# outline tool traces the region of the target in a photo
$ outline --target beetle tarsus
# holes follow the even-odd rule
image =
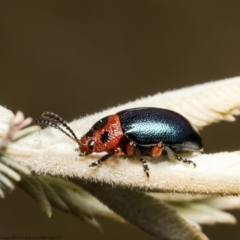
[[[131,143],[134,148],[136,156],[139,158],[142,163],[145,174],[146,172],[147,177],[149,177],[149,168],[147,162],[147,160],[143,158],[142,159],[141,153],[137,147],[136,143],[135,143],[132,141]]]
[[[194,167],[195,168],[196,167],[196,163],[190,160],[183,158],[179,156],[175,155],[176,159],[176,160],[181,161],[186,164],[190,164],[188,165],[192,164]]]
[[[142,163],[145,174],[146,172],[147,177],[149,177],[149,169],[146,159],[140,159]]]
[[[101,162],[101,159],[98,160],[90,164],[89,167],[93,167],[101,164],[102,160]]]
[[[111,152],[103,156],[98,160],[90,164],[89,167],[93,167],[99,165],[104,161],[106,160],[113,155],[118,152],[119,152],[119,148],[114,149],[112,152]]]

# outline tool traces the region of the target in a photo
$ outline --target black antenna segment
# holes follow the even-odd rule
[[[35,120],[34,121],[35,124],[44,125],[48,126],[53,127],[61,131],[62,132],[77,143],[80,147],[80,145],[79,141],[76,135],[71,128],[70,128],[65,120],[56,114],[52,112],[46,112],[48,111],[44,112],[43,112],[41,116],[43,117]],[[67,131],[60,127],[61,124]]]

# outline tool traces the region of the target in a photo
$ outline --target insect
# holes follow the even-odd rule
[[[68,125],[66,121],[56,114],[51,112],[44,112],[41,118],[35,120],[36,124],[51,126],[61,131],[76,142],[79,146],[80,156],[85,156],[95,152],[107,152],[100,159],[90,164],[89,167],[93,167],[99,165],[111,156],[130,155],[136,156],[142,163],[144,171],[149,178],[149,170],[147,158],[152,158],[159,157],[163,152],[167,153],[169,159],[181,161],[184,163],[191,164],[195,167],[197,165],[192,161],[177,155],[179,153],[184,153],[202,151],[203,146],[201,137],[195,127],[184,117],[178,113],[170,110],[165,109],[148,107],[149,108],[136,108],[124,110],[112,115],[106,116],[95,123],[88,132],[78,139],[76,135]]]

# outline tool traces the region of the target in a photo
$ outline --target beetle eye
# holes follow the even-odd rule
[[[88,146],[89,149],[92,150],[93,150],[95,142],[96,141],[93,140],[89,141]]]

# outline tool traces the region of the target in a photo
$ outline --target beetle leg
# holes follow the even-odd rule
[[[106,160],[113,155],[119,152],[120,150],[120,148],[117,148],[112,151],[113,152],[108,153],[100,158],[100,159],[90,164],[89,167],[93,167],[99,165],[104,161]]]
[[[182,161],[182,162],[187,164],[191,164],[195,167],[196,167],[196,163],[192,161],[185,158],[179,156],[175,154],[173,150],[167,146],[164,146],[164,148],[166,151],[168,156],[171,160],[175,160]]]
[[[162,142],[159,143],[152,147],[151,152],[150,153],[151,157],[157,157],[161,155],[162,153],[162,149],[163,151],[164,146]]]
[[[130,143],[134,148],[135,153],[138,158],[139,158],[142,163],[145,174],[146,172],[147,177],[149,177],[149,168],[147,162],[147,160],[143,158],[142,159],[141,153],[134,142],[130,142]]]
[[[131,141],[127,143],[126,148],[125,150],[127,155],[134,155],[135,153],[136,144],[132,141]]]

